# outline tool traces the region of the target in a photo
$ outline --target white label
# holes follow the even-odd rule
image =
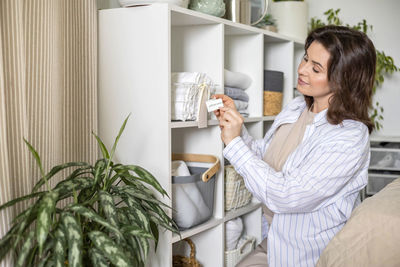
[[[216,110],[224,106],[223,103],[222,99],[210,99],[206,101],[206,104],[208,112],[211,112]]]

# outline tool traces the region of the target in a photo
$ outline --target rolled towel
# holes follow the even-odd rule
[[[249,101],[249,97],[247,93],[243,90],[239,88],[229,87],[225,87],[225,94],[235,100],[239,100],[247,102]]]
[[[233,72],[226,69],[224,71],[224,75],[225,85],[229,87],[239,88],[244,90],[248,88],[251,85],[252,81],[251,77],[243,73],[237,72]]]
[[[234,100],[234,104],[235,104],[237,110],[242,110],[247,109],[248,105],[248,102],[243,101],[239,100]]]
[[[225,238],[226,250],[232,250],[236,248],[240,237],[242,235],[243,229],[243,223],[241,217],[226,222],[225,227]]]

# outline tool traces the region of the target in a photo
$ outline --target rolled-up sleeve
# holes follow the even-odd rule
[[[237,137],[230,142],[224,150],[224,155],[244,179],[246,186],[258,200],[267,205],[269,209],[276,213],[310,212],[318,209],[323,206],[328,205],[330,200],[348,184],[352,178],[356,177],[358,173],[367,171],[369,156],[369,140],[366,128],[359,127],[350,131],[344,131],[344,135],[335,135],[335,139],[323,142],[313,148],[304,156],[299,164],[294,164],[293,168],[284,168],[281,172],[276,171],[260,158],[257,154],[258,149],[248,147],[242,137]],[[359,181],[359,189],[365,186],[366,181]]]

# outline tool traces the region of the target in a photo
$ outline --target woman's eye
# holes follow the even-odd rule
[[[313,70],[315,73],[319,73],[319,71],[317,69],[313,68]]]
[[[308,60],[309,59],[305,56],[304,55],[303,59],[306,63]]]

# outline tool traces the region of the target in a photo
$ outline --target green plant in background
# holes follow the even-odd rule
[[[266,14],[263,18],[256,26],[261,25],[276,25],[275,19],[273,18],[271,14]]]
[[[139,166],[116,164],[112,160],[118,141],[126,125],[128,118],[126,118],[116,138],[110,153],[106,148],[100,138],[94,134],[104,157],[97,160],[94,166],[84,162],[71,162],[53,167],[47,174],[44,173],[39,155],[29,143],[25,141],[37,162],[42,175],[30,194],[10,201],[0,206],[0,210],[12,206],[21,201],[38,198],[33,204],[15,217],[9,231],[0,241],[0,262],[10,250],[15,252],[16,256],[15,266],[144,266],[153,241],[156,251],[159,235],[158,225],[175,233],[179,233],[176,225],[173,221],[165,212],[162,207],[168,207],[163,202],[159,201],[148,187],[153,188],[163,196],[168,195],[154,177],[146,170]],[[61,171],[71,169],[67,178],[59,183],[51,189],[48,181]],[[73,197],[73,202],[63,207],[59,207],[58,202],[69,197]],[[47,189],[39,191],[44,184]]]
[[[272,16],[271,14],[266,14],[260,22],[256,25],[254,25],[258,27],[261,26],[265,26],[269,25],[272,26],[276,25],[276,21],[275,20]]]
[[[375,83],[373,89],[373,96],[376,92],[376,88],[380,88],[384,81],[384,76],[400,70],[395,64],[393,58],[387,55],[382,51],[376,50],[376,54],[377,58],[376,66]],[[344,25],[343,21],[338,16],[340,9],[335,10],[330,9],[324,12],[327,21],[325,22],[317,18],[311,18],[310,25],[310,31],[323,26],[328,25]],[[381,129],[382,125],[384,108],[377,102],[373,103],[373,108],[371,116],[377,130]],[[346,23],[345,26],[361,31],[368,35],[369,31],[372,31],[373,27],[372,25],[368,25],[365,19],[352,26]]]

